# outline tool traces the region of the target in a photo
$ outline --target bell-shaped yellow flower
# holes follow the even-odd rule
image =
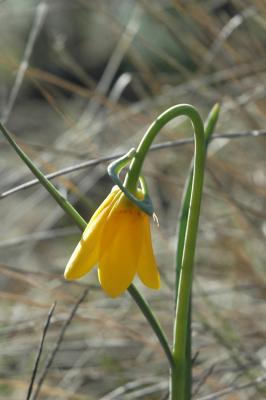
[[[143,283],[150,288],[159,289],[160,285],[160,279],[152,247],[149,219],[148,215],[138,209],[136,205],[129,201],[122,191],[116,185],[111,192],[96,211],[93,215],[86,228],[66,267],[64,275],[66,279],[71,280],[77,279],[89,272],[98,263],[98,275],[100,283],[105,292],[112,297],[118,296],[128,288],[137,273]],[[143,193],[139,193],[140,198]]]

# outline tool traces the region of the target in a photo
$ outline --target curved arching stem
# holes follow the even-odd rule
[[[192,160],[183,193],[179,216],[178,219],[177,243],[176,260],[176,297],[180,273],[182,262],[186,228],[191,194],[193,173],[193,160]],[[188,400],[191,398],[192,368],[191,340],[191,303],[190,305],[190,313],[188,321],[187,343],[186,344],[187,348],[186,361],[186,382],[185,399]],[[213,133],[218,120],[220,109],[220,104],[215,104],[208,115],[207,119],[204,124],[205,138],[205,152],[207,152],[207,148],[211,137]]]
[[[153,141],[163,126],[174,118],[181,116],[185,116],[189,118],[193,126],[195,143],[192,185],[183,251],[180,273],[178,283],[175,314],[174,333],[173,354],[174,364],[171,371],[171,400],[186,400],[186,358],[188,331],[189,308],[193,273],[193,265],[196,242],[202,192],[204,172],[205,154],[204,125],[198,112],[193,106],[186,104],[180,104],[172,107],[159,116],[148,129],[137,149],[129,170],[125,183],[126,188],[133,193],[137,191],[138,180],[144,160]]]

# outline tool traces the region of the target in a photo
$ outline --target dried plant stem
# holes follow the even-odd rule
[[[55,345],[47,361],[42,374],[39,379],[37,384],[36,389],[32,397],[32,400],[36,400],[41,388],[42,384],[45,379],[54,359],[63,340],[66,331],[77,311],[79,306],[83,302],[89,291],[89,289],[85,289],[84,291],[74,306],[65,322],[62,327]]]
[[[43,348],[44,342],[50,323],[53,314],[55,309],[56,303],[57,302],[54,302],[49,311],[47,319],[44,326],[40,343],[35,362],[28,390],[26,400],[30,400],[31,395],[33,387],[33,386],[37,372]]]

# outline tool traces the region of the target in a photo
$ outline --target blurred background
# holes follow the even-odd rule
[[[265,141],[266,125],[266,1],[224,0],[181,1],[167,0],[71,0],[38,1],[30,0],[1,0],[0,5],[0,108],[1,120],[24,150],[46,174],[93,160],[76,171],[64,172],[52,181],[87,220],[113,186],[106,172],[107,158],[127,151],[138,143],[150,123],[167,108],[178,103],[192,103],[205,119],[215,102],[221,103],[221,113],[215,133],[232,135],[213,140],[209,148],[196,258],[193,297],[193,398],[207,400],[219,398],[237,400],[266,399],[265,273],[266,197]],[[0,399],[51,399],[91,400],[140,399],[167,400],[168,364],[156,338],[127,292],[116,300],[108,299],[99,287],[96,269],[78,282],[64,282],[63,275],[65,266],[80,236],[78,229],[39,184],[23,187],[34,178],[4,139],[0,136],[0,201],[1,222],[0,261]],[[193,145],[173,141],[192,138],[192,128],[186,120],[179,118],[163,129],[156,142],[171,142],[169,147],[150,152],[144,167],[160,226],[153,225],[154,248],[162,278],[161,291],[146,290],[136,279],[136,284],[151,304],[171,341],[174,301],[173,290],[177,224],[183,188],[193,151]],[[31,398],[28,393],[34,366],[45,323],[47,331]]]

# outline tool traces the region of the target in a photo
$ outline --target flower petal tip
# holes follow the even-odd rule
[[[148,286],[146,282],[146,286],[147,286],[152,289],[157,290],[159,290],[161,286],[160,283],[160,279],[159,279],[155,281],[150,283]]]
[[[110,297],[114,299],[120,296],[124,293],[126,289],[120,290],[119,291],[108,288],[108,289],[103,287],[102,285],[102,288],[108,297]]]
[[[75,276],[74,278],[72,273],[71,275],[71,270],[67,269],[66,269],[64,273],[64,279],[67,280],[74,280],[75,278]]]
[[[80,278],[85,275],[85,273],[81,273],[83,272],[76,268],[72,268],[74,267],[70,265],[69,267],[67,266],[64,273],[64,279],[67,280],[76,280]]]

